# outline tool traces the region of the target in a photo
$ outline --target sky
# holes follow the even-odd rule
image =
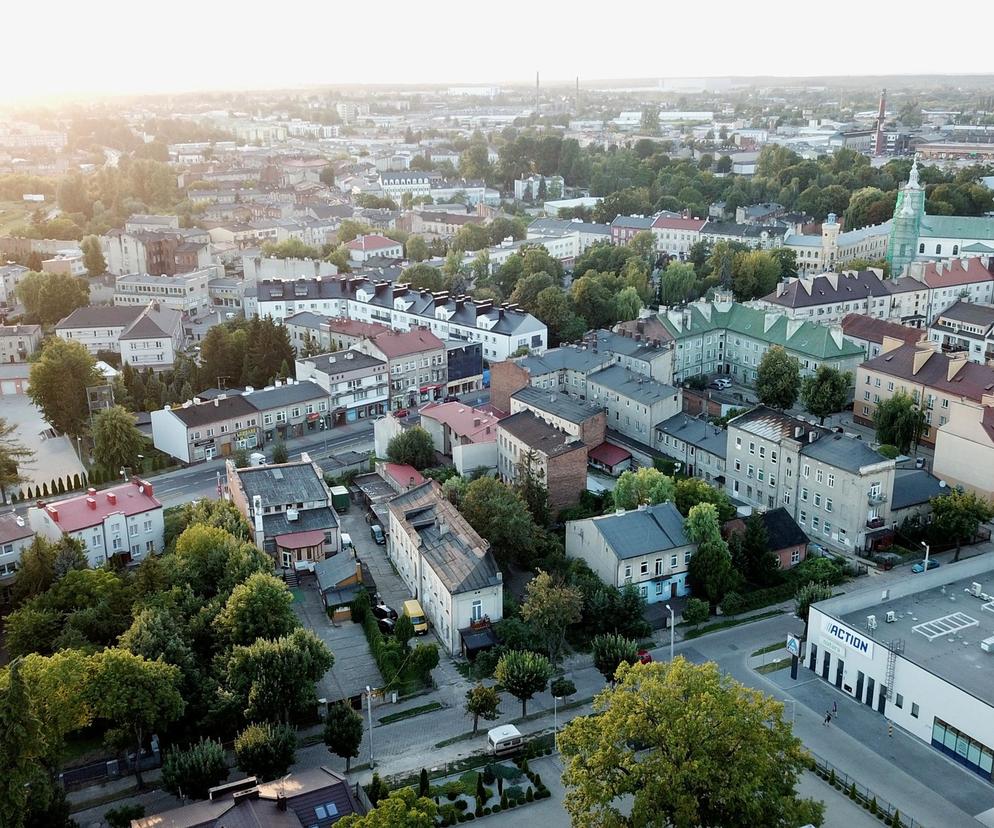
[[[994,70],[989,51],[974,39],[953,40],[944,24],[931,45],[925,17],[913,14],[913,2],[901,14],[893,4],[862,0],[764,5],[719,0],[697,3],[680,0],[571,0],[482,0],[427,4],[394,0],[343,3],[339,0],[164,0],[160,2],[109,0],[8,0],[4,5],[4,71],[0,80],[0,101],[28,101],[84,94],[119,94],[299,87],[326,84],[408,84],[533,83],[536,70],[547,80],[677,77],[987,73]],[[994,20],[994,4],[986,0],[945,0],[941,16],[963,31],[989,31]]]

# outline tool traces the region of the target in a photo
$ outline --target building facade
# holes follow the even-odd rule
[[[361,419],[374,418],[383,414],[389,400],[389,378],[387,362],[356,350],[346,350],[297,359],[295,372],[298,381],[312,381],[324,389],[329,398],[331,415],[336,425],[354,422]]]

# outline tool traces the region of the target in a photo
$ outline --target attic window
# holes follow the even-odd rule
[[[315,814],[317,818],[322,820],[331,817],[337,816],[338,814],[337,806],[333,803],[324,803],[326,804],[315,806]]]

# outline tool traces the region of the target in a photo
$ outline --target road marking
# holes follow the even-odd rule
[[[984,825],[989,826],[989,828],[994,828],[994,808],[992,808],[973,816],[977,821]]]

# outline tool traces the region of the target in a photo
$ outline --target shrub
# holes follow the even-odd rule
[[[124,805],[105,811],[104,818],[110,828],[130,828],[132,820],[140,819],[145,816],[145,808],[141,805],[134,804],[130,805]]]
[[[534,793],[532,787],[528,787],[525,798],[528,803],[534,801]]]
[[[850,799],[854,801],[857,799],[857,793],[854,781],[850,786],[848,793]]]
[[[710,609],[707,601],[697,598],[689,598],[682,614],[683,619],[687,624],[698,625],[707,620],[710,614]]]
[[[869,803],[869,810],[872,815],[878,815],[878,805],[874,796]]]
[[[899,810],[895,809],[895,810],[890,820],[890,825],[894,828],[902,828],[902,822],[900,817]]]
[[[430,793],[430,785],[427,770],[422,767],[419,777],[419,789],[418,793],[419,797],[429,797]]]
[[[185,750],[172,749],[167,752],[162,767],[162,782],[165,789],[176,796],[182,795],[197,799],[206,799],[210,788],[219,784],[228,778],[229,773],[226,763],[225,752],[220,742],[202,739]]]
[[[484,784],[488,785],[492,785],[496,781],[496,777],[492,765],[488,764],[485,768],[483,772],[483,780]]]
[[[507,808],[508,804],[508,798],[506,792],[501,793],[500,802],[500,807]]]
[[[491,807],[485,807],[483,810],[483,814],[485,815],[489,815],[493,812]]]
[[[726,594],[721,603],[721,608],[724,615],[737,615],[744,611],[746,605],[745,600],[741,594],[733,591]]]
[[[389,786],[379,777],[378,773],[374,772],[373,776],[368,786],[366,786],[366,792],[373,806],[377,804],[379,800],[387,797],[390,791]]]
[[[452,790],[447,790],[445,793],[446,798],[451,802],[455,801],[459,794]],[[460,801],[456,807],[461,804],[464,805],[464,802]]]
[[[295,760],[296,734],[293,728],[287,725],[253,724],[244,729],[235,740],[235,754],[237,767],[247,774],[255,776],[265,782],[284,775]]]
[[[459,811],[466,811],[468,807],[468,802],[461,799],[455,802],[455,808]],[[456,796],[453,794],[453,799]]]
[[[834,769],[830,769],[828,780],[833,787],[836,783],[836,775]]]
[[[503,806],[499,805],[494,805],[491,810],[492,810],[492,813],[497,814],[501,812],[503,808]]]

